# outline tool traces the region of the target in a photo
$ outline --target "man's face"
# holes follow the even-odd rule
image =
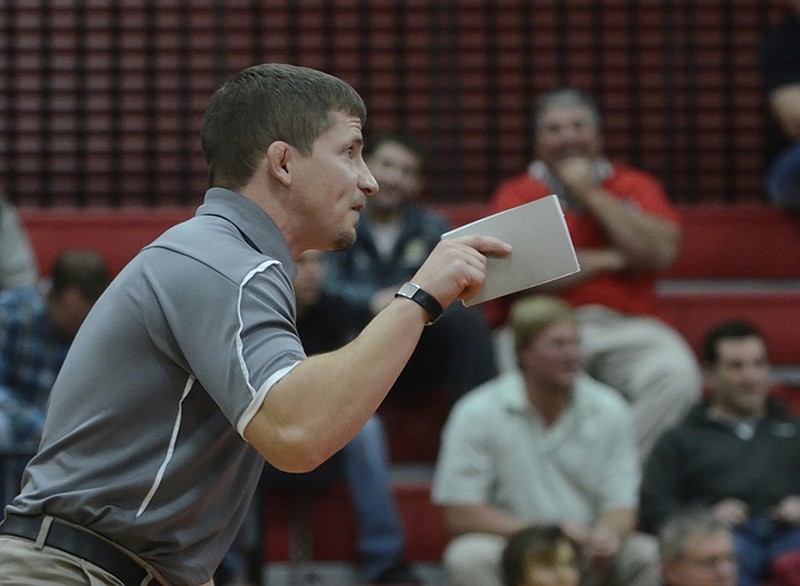
[[[324,277],[324,266],[323,253],[315,250],[308,250],[301,254],[295,262],[297,273],[294,280],[294,287],[298,307],[307,307],[316,303],[321,295]]]
[[[557,386],[567,389],[571,388],[580,369],[582,356],[581,352],[578,326],[571,322],[563,322],[554,324],[538,333],[527,346],[521,349],[519,353],[520,365],[524,373],[549,386]]]
[[[663,567],[664,579],[667,586],[737,586],[737,565],[732,537],[726,531],[712,534],[698,534],[689,536],[684,547],[685,553],[675,560],[664,562]]]
[[[707,372],[708,378],[708,385],[713,394],[713,405],[723,412],[738,417],[746,417],[758,414],[762,410],[769,392],[770,383],[769,368],[766,345],[760,337],[750,335],[749,337],[721,339],[718,343],[718,359],[716,364],[711,366]]]
[[[371,200],[369,204],[372,209],[384,211],[393,211],[400,207],[405,201],[418,196],[421,186],[421,162],[415,153],[400,144],[393,142],[384,142],[367,158],[367,163],[380,187],[380,194]]]
[[[518,586],[578,586],[580,581],[579,561],[573,548],[568,543],[562,543],[557,546],[554,559],[549,563],[538,561],[531,562],[528,566],[524,582]]]
[[[583,106],[555,106],[545,111],[541,116],[537,124],[536,143],[537,157],[551,168],[556,168],[560,162],[568,158],[578,156],[593,159],[600,157],[602,153],[602,138],[589,109]]]
[[[58,293],[51,293],[48,302],[49,311],[52,319],[57,329],[65,339],[72,340],[93,306],[95,301],[87,298],[77,287],[69,287]]]
[[[287,200],[292,218],[292,238],[297,241],[302,249],[333,250],[344,250],[350,247],[355,241],[360,212],[367,197],[378,192],[377,183],[363,160],[363,146],[362,125],[359,117],[339,112],[331,112],[334,124],[315,141],[311,155],[305,158],[296,151],[290,162],[292,188]]]

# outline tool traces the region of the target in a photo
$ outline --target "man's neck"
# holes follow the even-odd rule
[[[529,400],[534,408],[548,427],[552,426],[570,405],[573,398],[573,390],[559,385],[548,385],[527,380],[527,393]]]

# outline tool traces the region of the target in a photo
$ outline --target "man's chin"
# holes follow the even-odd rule
[[[334,241],[333,250],[336,251],[345,251],[351,248],[355,244],[356,238],[356,234],[354,230],[352,233],[346,233],[340,234],[338,238]]]

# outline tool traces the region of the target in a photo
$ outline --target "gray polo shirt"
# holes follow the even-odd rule
[[[9,508],[19,514],[51,514],[95,530],[141,556],[175,584],[202,584],[210,579],[237,532],[260,477],[263,460],[240,436],[272,386],[305,357],[295,326],[295,303],[292,285],[295,269],[285,240],[271,219],[251,201],[225,189],[210,189],[194,218],[172,228],[148,246],[120,273],[94,307],[77,336],[52,391],[41,447],[24,474],[22,491]]]

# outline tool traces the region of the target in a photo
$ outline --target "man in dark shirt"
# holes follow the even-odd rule
[[[647,530],[657,532],[669,517],[691,506],[706,507],[733,529],[739,565],[739,586],[755,586],[768,574],[771,563],[779,555],[800,548],[800,421],[790,417],[769,397],[770,383],[767,345],[764,335],[749,323],[733,321],[716,326],[707,336],[704,346],[710,400],[695,407],[683,421],[660,437],[646,464],[642,483],[641,524]]]

